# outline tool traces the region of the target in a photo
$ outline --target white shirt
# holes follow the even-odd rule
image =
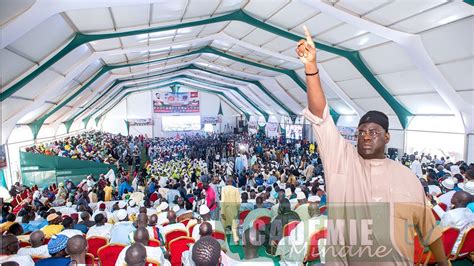
[[[451,209],[451,200],[455,192],[456,191],[452,190],[444,194],[439,197],[438,196],[439,201],[447,205],[447,211]]]
[[[157,261],[162,265],[166,265],[167,266],[171,265],[169,261],[164,258],[164,256],[163,252],[160,247],[155,247],[145,246],[146,250],[147,258],[150,258]],[[121,266],[126,265],[125,258],[126,252],[129,247],[130,246],[127,246],[121,251],[116,261],[115,265],[117,266]]]
[[[461,241],[464,234],[474,223],[474,213],[470,209],[466,208],[456,208],[446,212],[441,216],[441,220],[440,225],[443,227],[453,227],[459,229],[460,233],[453,247],[452,254],[455,254]]]
[[[211,221],[205,221],[211,224],[213,231],[216,231],[225,233],[224,226],[223,228],[222,222],[213,220],[209,220]],[[201,224],[196,224],[193,229],[192,234],[192,236],[195,240],[196,241],[200,239],[199,228]]]
[[[116,178],[115,175],[115,174],[113,170],[114,169],[111,169],[106,173],[105,177],[113,186]]]
[[[418,160],[414,160],[416,161],[413,161],[411,167],[410,167],[412,172],[416,174],[419,177],[417,178],[422,178],[423,176],[422,171],[421,164]]]
[[[68,237],[69,238],[70,238],[76,235],[83,235],[83,234],[80,230],[74,229],[66,229],[64,230],[59,233],[60,235],[64,235]]]
[[[51,257],[49,253],[47,245],[43,245],[35,248],[31,247],[24,247],[19,249],[17,253],[19,255],[27,255],[31,256],[42,257],[46,258]]]
[[[441,189],[437,186],[435,185],[428,185],[429,193],[431,195],[437,196],[438,195],[442,193]]]
[[[8,262],[13,261],[11,262],[16,262],[20,265],[23,266],[31,266],[35,265],[34,261],[32,260],[31,256],[23,255],[15,255],[7,256],[9,255],[3,256],[4,255],[0,256],[0,263]]]
[[[157,221],[157,225],[159,226],[166,222],[168,222],[167,215],[167,211],[162,211],[164,212],[159,213],[157,217],[158,218]]]
[[[93,236],[104,237],[108,239],[110,239],[110,235],[113,225],[112,225],[108,223],[103,224],[105,225],[99,226],[95,225],[89,228],[89,229],[86,236],[88,238]]]

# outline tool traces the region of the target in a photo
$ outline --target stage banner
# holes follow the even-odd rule
[[[254,117],[251,117],[250,121],[248,123],[248,130],[250,134],[256,134],[258,130],[258,122],[256,120],[252,119]]]
[[[6,153],[5,149],[5,145],[0,145],[0,169],[5,168],[7,166]]]
[[[144,118],[146,119],[128,119],[127,121],[129,124],[129,126],[143,126],[154,125],[154,123],[153,119],[149,118]]]
[[[155,113],[197,113],[200,111],[199,106],[199,93],[196,91],[191,91],[189,92],[168,92],[164,93],[156,92],[154,94],[153,104],[153,108]]]
[[[201,119],[201,123],[204,124],[213,124],[222,123],[222,117],[220,116],[210,116],[208,117],[202,117]]]
[[[276,122],[267,122],[265,127],[266,131],[266,135],[269,137],[277,137],[278,135],[278,130],[279,124]]]

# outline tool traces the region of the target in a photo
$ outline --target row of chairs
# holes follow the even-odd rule
[[[451,253],[458,237],[460,233],[457,228],[447,228],[443,230],[442,239],[444,250],[446,255],[451,261],[468,258],[472,261],[474,260],[474,225],[465,232],[461,241],[454,255]],[[436,259],[431,251],[425,252],[424,247],[421,243],[418,235],[415,235],[414,243],[415,249],[414,260],[415,264],[423,264],[423,265],[436,263]]]

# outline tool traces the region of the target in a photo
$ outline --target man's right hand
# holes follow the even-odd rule
[[[309,64],[313,65],[316,61],[316,52],[315,45],[312,39],[312,37],[307,27],[303,26],[305,34],[305,39],[300,40],[297,44],[296,52],[299,58],[305,65]]]

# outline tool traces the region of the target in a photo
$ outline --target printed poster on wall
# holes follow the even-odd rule
[[[266,131],[266,135],[269,137],[277,137],[278,135],[278,130],[279,124],[276,122],[267,122],[265,127]]]
[[[256,134],[258,130],[258,122],[253,118],[255,117],[251,117],[249,122],[248,123],[248,130],[250,134]]]
[[[208,117],[202,117],[201,119],[201,123],[204,124],[213,124],[222,123],[222,117],[220,116],[210,116]]]
[[[155,113],[197,113],[200,111],[199,106],[199,93],[196,91],[190,91],[188,92],[168,92],[164,93],[158,92],[154,92],[153,103],[153,108]]]

